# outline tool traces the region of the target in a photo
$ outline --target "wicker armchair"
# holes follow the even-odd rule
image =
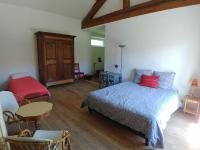
[[[15,134],[22,130],[23,126],[25,127],[23,128],[27,128],[27,124],[24,122],[17,118],[15,114],[18,109],[19,109],[19,105],[16,100],[15,96],[11,92],[7,91],[1,91],[0,94],[0,104],[2,108],[3,113],[3,117],[4,119],[9,132],[9,134]]]
[[[15,114],[19,108],[19,105],[13,93],[8,91],[1,91],[0,94],[0,104],[3,110],[4,117],[4,121],[5,119],[6,124],[19,123],[19,118],[17,118]],[[23,101],[21,103],[20,101],[20,106],[23,105],[27,104],[29,103],[37,101],[37,99],[36,98],[40,95],[36,93],[34,94],[30,94],[26,96],[25,97]],[[31,100],[34,98],[35,98],[34,101]]]
[[[71,150],[69,138],[69,132],[65,130],[66,131],[53,131],[37,130],[33,135],[29,130],[25,130],[21,132],[19,136],[9,136],[4,138],[5,142],[5,143],[9,144],[11,150]]]
[[[70,136],[68,131],[54,131],[40,130],[36,130],[34,134],[27,129],[22,131],[18,136],[8,136],[6,127],[5,122],[3,117],[3,113],[1,105],[0,106],[0,150],[71,150],[70,144],[69,137]]]
[[[5,119],[6,123],[11,124],[14,122],[17,122],[18,118],[15,116],[15,112],[19,109],[19,106],[14,95],[12,95],[14,94],[8,91],[1,91],[0,94],[0,104],[2,108],[4,115],[4,121]]]

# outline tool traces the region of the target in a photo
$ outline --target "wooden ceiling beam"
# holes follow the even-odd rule
[[[84,17],[83,23],[88,21],[92,19],[100,9],[107,0],[96,0],[95,4],[93,6],[85,18]]]
[[[187,6],[193,5],[200,4],[200,0],[154,0],[133,6],[128,9],[124,10],[124,9],[119,10],[103,16],[97,18],[91,19],[87,21],[82,23],[82,29],[83,29],[95,26],[112,22],[123,19],[137,16],[151,13],[165,10],[170,9]]]
[[[123,9],[126,10],[130,8],[130,0],[123,0]]]

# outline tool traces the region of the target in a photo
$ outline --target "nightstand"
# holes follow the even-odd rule
[[[200,115],[200,98],[194,96],[188,95],[186,95],[185,98],[184,110],[182,110],[186,113],[190,113],[195,115],[198,116]]]
[[[99,87],[102,88],[114,85],[122,82],[122,77],[120,73],[109,72],[107,71],[102,71],[101,73],[100,71],[99,80]]]

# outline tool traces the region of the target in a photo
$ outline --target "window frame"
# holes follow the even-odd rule
[[[92,36],[90,40],[90,45],[93,47],[105,47],[105,45],[104,38]],[[103,45],[99,45],[97,44],[98,45],[93,44],[92,46],[92,40],[96,40],[97,41],[102,42]]]

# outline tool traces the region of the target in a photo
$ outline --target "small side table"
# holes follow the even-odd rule
[[[53,104],[48,102],[33,102],[28,104],[27,104],[20,107],[16,113],[16,116],[20,119],[26,122],[30,121],[34,121],[35,122],[35,126],[36,130],[39,129],[40,126],[39,121],[40,121],[49,115],[52,110],[53,106]]]
[[[99,80],[99,87],[102,88],[114,85],[122,82],[122,77],[120,73],[109,72],[107,71],[102,71],[101,73],[100,71]]]
[[[184,110],[182,110],[186,113],[188,113],[196,115],[198,117],[200,114],[200,98],[189,95],[186,95],[185,98]],[[188,109],[187,106],[190,104],[196,105],[196,110],[194,111]]]

